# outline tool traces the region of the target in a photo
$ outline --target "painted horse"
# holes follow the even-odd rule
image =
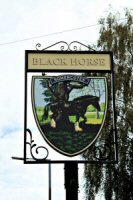
[[[60,123],[62,123],[66,121],[66,117],[68,120],[69,116],[75,115],[76,116],[76,120],[74,125],[76,133],[82,131],[82,128],[80,128],[79,123],[80,123],[79,120],[81,116],[84,120],[86,122],[87,120],[85,116],[86,111],[88,106],[91,105],[92,105],[99,111],[101,110],[99,102],[99,97],[90,95],[86,95],[84,96],[78,97],[76,98],[72,101],[65,102],[61,101],[59,102],[51,103],[45,106],[44,111],[44,119],[47,119],[49,114],[48,115],[49,111],[52,111],[53,115],[52,113],[51,126],[54,128],[56,128],[56,122],[60,120]]]

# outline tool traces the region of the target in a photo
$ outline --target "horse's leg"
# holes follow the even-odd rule
[[[83,130],[84,129],[80,128],[79,123],[79,117],[80,119],[79,115],[78,118],[76,115],[76,121],[74,125],[76,133],[77,132],[82,132]]]
[[[55,118],[52,118],[50,124],[50,125],[52,128],[56,128],[56,123],[54,119]]]
[[[86,125],[88,120],[86,115],[83,115],[82,117],[84,120],[84,122]]]
[[[62,122],[62,112],[58,112],[60,111],[56,112],[56,116],[55,114],[53,114],[50,125],[52,126],[50,127],[57,128],[58,124]]]
[[[56,128],[56,125],[55,116],[53,115],[50,122],[50,126],[53,128]]]

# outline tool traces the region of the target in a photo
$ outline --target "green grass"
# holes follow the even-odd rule
[[[100,111],[100,119],[97,119],[97,113],[95,112],[87,112],[85,115],[87,119],[87,124],[101,124],[104,116],[102,111],[101,113]],[[76,119],[76,116],[70,116],[69,118],[71,122],[75,123]],[[80,118],[80,122],[84,120],[83,118]]]
[[[36,111],[37,115],[39,121],[42,121],[43,120],[44,108],[42,107],[36,107]]]
[[[75,153],[82,150],[83,149],[94,140],[101,126],[102,121],[104,114],[103,112],[100,112],[100,119],[97,119],[97,115],[96,111],[92,112],[86,112],[87,124],[87,129],[84,129],[83,132],[78,133],[74,131],[74,127],[72,131],[68,130],[56,130],[52,129],[49,125],[51,120],[50,115],[45,121],[43,116],[44,114],[44,108],[38,107],[37,109],[36,107],[36,112],[39,123],[42,130],[42,131],[49,142],[58,149],[64,152],[71,153],[69,154]],[[76,119],[76,116],[69,116],[69,120],[74,123],[75,123]],[[85,120],[82,118],[80,118],[81,123],[83,121]]]
[[[87,120],[87,124],[101,124],[103,120],[104,114],[103,112],[99,112],[100,116],[100,119],[97,119],[97,113],[95,112],[89,112],[91,113],[87,112],[86,114]]]
[[[59,131],[57,132],[53,131],[49,131],[44,133],[47,138],[51,143],[52,144],[59,149],[63,151],[72,154],[70,153],[75,153],[82,150],[84,148],[89,144],[90,144],[95,137],[97,133],[98,132],[92,131],[94,132],[89,132],[89,135],[88,132],[81,133],[77,133],[64,131]]]
[[[102,112],[98,113],[100,114],[100,119],[97,119],[97,114],[94,110],[94,112],[86,112],[85,117],[86,115],[87,120],[87,124],[101,124],[104,116],[104,113]],[[37,116],[40,123],[41,124],[45,124],[43,125],[48,124],[50,123],[50,117],[46,120],[44,120],[43,116],[44,112],[44,108],[42,107],[37,107],[36,110]],[[69,116],[69,120],[74,123],[75,123],[76,119],[76,116]],[[85,119],[81,118],[80,117],[80,121],[82,121]]]

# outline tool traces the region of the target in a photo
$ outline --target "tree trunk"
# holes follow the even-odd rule
[[[98,110],[97,113],[97,119],[100,119],[100,114]]]

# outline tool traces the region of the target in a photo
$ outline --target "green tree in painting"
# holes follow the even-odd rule
[[[70,81],[64,81],[56,83],[57,84],[50,85],[49,80],[51,79],[47,79],[43,80],[43,78],[40,82],[40,83],[43,87],[44,89],[43,94],[45,98],[45,100],[46,102],[51,103],[53,102],[63,100],[61,101],[67,102],[69,101],[70,93],[75,89],[80,89],[82,90],[86,85],[82,83]]]
[[[43,93],[42,93],[45,97],[45,102],[50,103],[51,103],[57,100],[58,96],[58,91],[59,93],[57,85],[55,85],[52,87],[50,86],[49,81],[48,79],[42,79],[41,78],[40,83],[44,89]]]
[[[91,91],[93,91],[94,95],[94,96],[98,96],[100,100],[102,98],[100,97],[104,94],[102,93],[105,93],[105,81],[104,83],[103,79],[91,79],[90,86]],[[100,115],[98,110],[96,110],[97,114],[97,119],[100,119]]]
[[[99,190],[103,192],[104,196],[105,197],[101,199],[112,200],[122,200],[133,199],[133,13],[128,10],[124,10],[124,17],[119,15],[118,13],[113,14],[109,13],[105,19],[100,19],[99,23],[101,27],[100,30],[98,42],[97,46],[97,50],[112,51],[114,55],[115,73],[115,92],[116,102],[117,120],[118,142],[118,153],[119,159],[118,164],[114,165],[107,164],[105,165],[97,165],[91,164],[85,166],[85,174],[86,182],[85,186],[86,192],[86,200],[94,200],[96,194]],[[88,158],[91,156],[88,152]]]

